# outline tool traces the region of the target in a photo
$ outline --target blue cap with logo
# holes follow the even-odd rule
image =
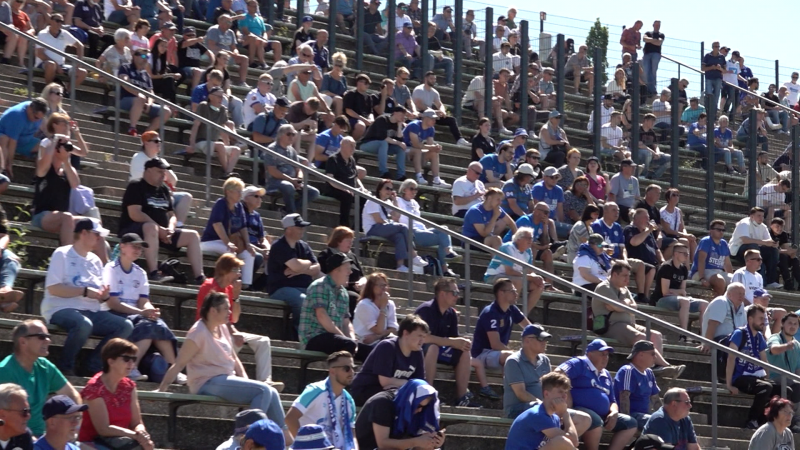
[[[319,425],[313,424],[303,426],[299,429],[291,448],[293,450],[324,450],[331,449],[335,446],[333,446],[325,433],[324,428]]]
[[[250,425],[244,435],[245,441],[252,439],[257,446],[265,447],[266,450],[283,450],[285,447],[285,438],[280,426],[271,420],[267,419],[262,419]]]
[[[605,351],[614,352],[614,348],[607,345],[605,341],[601,339],[595,339],[586,346],[586,352],[595,351]]]

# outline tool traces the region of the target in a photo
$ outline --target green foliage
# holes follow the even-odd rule
[[[13,93],[15,95],[24,96],[22,97],[27,97],[28,93],[28,90],[25,88],[14,88]]]
[[[28,247],[31,243],[26,238],[28,233],[27,230],[18,228],[12,226],[8,226],[9,241],[7,249],[13,253],[19,258],[20,262],[24,267],[26,262],[28,262]],[[16,206],[16,214],[14,220],[21,222],[30,221],[31,215],[27,209],[27,205],[23,206]]]
[[[607,53],[609,41],[609,33],[608,28],[602,25],[599,18],[597,18],[594,24],[590,29],[586,39],[586,44],[588,48],[588,57],[597,71],[599,70],[602,74],[602,83],[605,84],[608,80],[608,76],[606,70],[609,66],[607,59]],[[594,48],[599,48],[601,52],[601,62],[594,61]]]

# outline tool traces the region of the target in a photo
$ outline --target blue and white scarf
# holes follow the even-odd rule
[[[330,378],[328,378],[325,384],[328,397],[328,409],[330,432],[330,437],[333,443],[344,442],[344,446],[341,450],[355,450],[355,441],[352,433],[349,407],[344,390],[341,395],[342,399],[341,418],[342,422],[341,426],[337,425],[337,419],[335,403],[335,395],[332,388]],[[341,432],[345,433],[343,439],[341,437]]]

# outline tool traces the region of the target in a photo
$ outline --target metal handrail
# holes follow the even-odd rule
[[[466,272],[465,305],[470,311],[470,249],[474,247],[492,255],[503,258],[523,267],[523,280],[530,272],[549,278],[557,284],[580,293],[582,300],[582,340],[585,349],[588,333],[586,322],[588,297],[599,300],[605,304],[610,304],[645,321],[648,337],[653,324],[677,334],[688,335],[711,348],[712,364],[712,441],[716,446],[717,434],[717,397],[716,354],[719,350],[782,375],[783,396],[785,396],[786,378],[800,383],[800,376],[720,344],[612,299],[604,297],[551,273],[501,252],[482,243],[466,237],[434,222],[412,214],[385,201],[383,207],[409,218],[409,237],[413,236],[413,221],[421,222],[427,227],[436,229],[465,242],[465,268]],[[74,56],[61,51],[8,25],[0,23],[0,27],[7,29],[30,41],[35,45],[57,53],[74,63],[100,73],[108,80],[112,80],[116,86],[125,86],[176,110],[221,132],[230,132],[230,129],[221,126],[186,109],[161,98],[115,76],[90,65]],[[276,153],[264,146],[244,137],[236,138],[263,152],[271,154],[285,163],[302,170],[306,178],[303,191],[303,204],[304,214],[307,207],[307,200],[308,173],[330,184],[353,191],[356,199],[355,205],[356,235],[360,234],[358,230],[359,217],[358,212],[359,199],[375,201],[374,197],[352,188],[316,170]],[[207,155],[206,177],[207,185],[206,190],[208,203],[210,178],[210,151]],[[413,271],[409,270],[408,284],[409,304],[412,300]],[[527,313],[527,283],[523,282],[523,303]],[[470,329],[470,312],[466,316],[466,328]],[[413,240],[409,238],[409,248],[413,247]],[[257,158],[253,157],[254,167],[257,163]]]

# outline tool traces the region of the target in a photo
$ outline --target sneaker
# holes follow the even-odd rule
[[[498,130],[499,134],[504,135],[513,135],[514,133],[510,130],[504,127]]]
[[[764,286],[768,289],[779,289],[783,288],[783,285],[779,283],[775,282],[774,282]]]
[[[424,267],[428,265],[428,261],[425,259],[418,255],[414,257],[413,261],[413,265],[418,266]]]
[[[235,85],[244,88],[251,88],[251,87],[246,81],[242,81]]]
[[[490,387],[492,386],[485,386],[480,389],[479,394],[480,396],[488,398],[494,400],[499,400],[501,397]]]
[[[529,130],[528,133],[528,139],[539,139],[538,135],[532,130]]]
[[[173,382],[173,384],[181,385],[185,385],[187,383],[188,379],[186,375],[182,373],[178,373],[178,374],[176,378]]]
[[[416,175],[416,180],[418,184],[422,186],[430,184],[428,182],[422,174],[421,173]]]
[[[680,335],[679,338],[679,343],[686,345],[694,346],[699,345],[702,343],[693,339],[688,338],[686,335]]]
[[[205,275],[200,275],[194,279],[193,284],[198,285],[202,285],[203,283],[206,279]]]
[[[749,420],[745,425],[745,427],[746,429],[755,430],[759,428],[758,422],[754,420]]]
[[[148,274],[148,281],[151,283],[167,283],[173,280],[174,278],[170,276],[165,276],[159,270],[154,270]]]
[[[408,268],[406,265],[402,265],[398,267],[397,266],[396,270],[401,273],[408,273]]]
[[[656,365],[651,369],[655,376],[661,376],[665,374],[665,372],[668,372],[668,366],[664,366]]]
[[[675,380],[679,378],[682,374],[685,371],[686,367],[685,365],[678,365],[676,366],[672,366],[675,368],[675,372],[676,372],[673,376],[673,380]]]
[[[467,392],[467,393],[457,400],[452,406],[459,407],[482,408],[482,405],[476,402],[472,401],[474,397],[471,392]]]
[[[439,177],[434,177],[433,184],[434,186],[444,188],[450,188],[451,184],[448,183],[443,180]]]
[[[461,259],[461,255],[457,254],[455,251],[451,251],[445,255],[445,258],[449,261],[458,260],[456,259]]]
[[[443,276],[454,278],[459,278],[459,275],[448,268],[449,269],[444,270]]]
[[[467,140],[462,137],[457,141],[457,145],[466,147],[470,147],[471,145]]]
[[[147,380],[147,376],[143,375],[138,369],[139,368],[133,368],[128,376],[128,378],[134,381],[145,381]]]
[[[136,137],[138,136],[138,132],[136,128],[134,127],[130,127],[127,132],[127,135],[131,136]]]
[[[421,266],[414,265],[413,267],[412,265],[412,272],[415,274],[420,275],[424,275],[424,268]]]
[[[273,381],[271,378],[266,380],[266,383],[275,389],[279,393],[280,393],[284,390],[285,386],[283,382]]]

